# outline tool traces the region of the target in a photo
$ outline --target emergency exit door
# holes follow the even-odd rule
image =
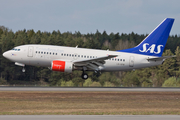
[[[28,57],[33,57],[33,47],[31,46],[29,47],[28,48]]]
[[[129,67],[133,67],[134,65],[134,56],[130,56],[129,63]]]

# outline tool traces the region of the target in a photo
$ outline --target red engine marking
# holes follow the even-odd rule
[[[52,64],[52,69],[53,71],[57,71],[64,72],[65,70],[65,61],[53,61]]]

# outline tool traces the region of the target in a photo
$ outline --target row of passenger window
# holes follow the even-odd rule
[[[74,57],[89,58],[97,58],[97,56],[91,56],[81,55],[71,54],[61,53],[61,56],[65,56]],[[50,54],[54,55],[57,55],[57,53],[45,52],[40,51],[36,51],[36,53],[43,54],[47,54],[52,55]],[[125,62],[125,59],[120,59],[112,58],[108,60],[117,61],[121,61]],[[17,51],[20,51],[20,49],[17,49]],[[15,50],[15,49],[14,48],[14,50]]]
[[[61,56],[64,56],[75,57],[88,58],[97,58],[97,56],[91,56],[81,55],[71,54],[61,53]],[[108,60],[118,61],[122,61],[125,62],[125,59],[120,59],[112,58]]]
[[[122,61],[125,62],[125,59],[120,59],[112,58],[108,60],[118,61]]]
[[[61,53],[61,56],[64,56],[75,57],[88,58],[97,58],[97,56],[89,56],[83,55],[71,54]]]
[[[43,54],[47,54],[52,55],[50,54],[54,55],[57,55],[57,53],[52,52],[54,53],[48,52],[36,51],[36,53]]]

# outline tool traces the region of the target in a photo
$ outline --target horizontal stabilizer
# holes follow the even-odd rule
[[[163,57],[151,58],[146,59],[149,60],[156,61],[160,61],[170,58],[175,57],[177,56],[161,56]]]

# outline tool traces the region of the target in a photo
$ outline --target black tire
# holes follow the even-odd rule
[[[23,73],[26,71],[24,67],[22,70]]]
[[[82,79],[86,79],[84,80],[88,79],[88,74],[84,73],[82,75]]]

